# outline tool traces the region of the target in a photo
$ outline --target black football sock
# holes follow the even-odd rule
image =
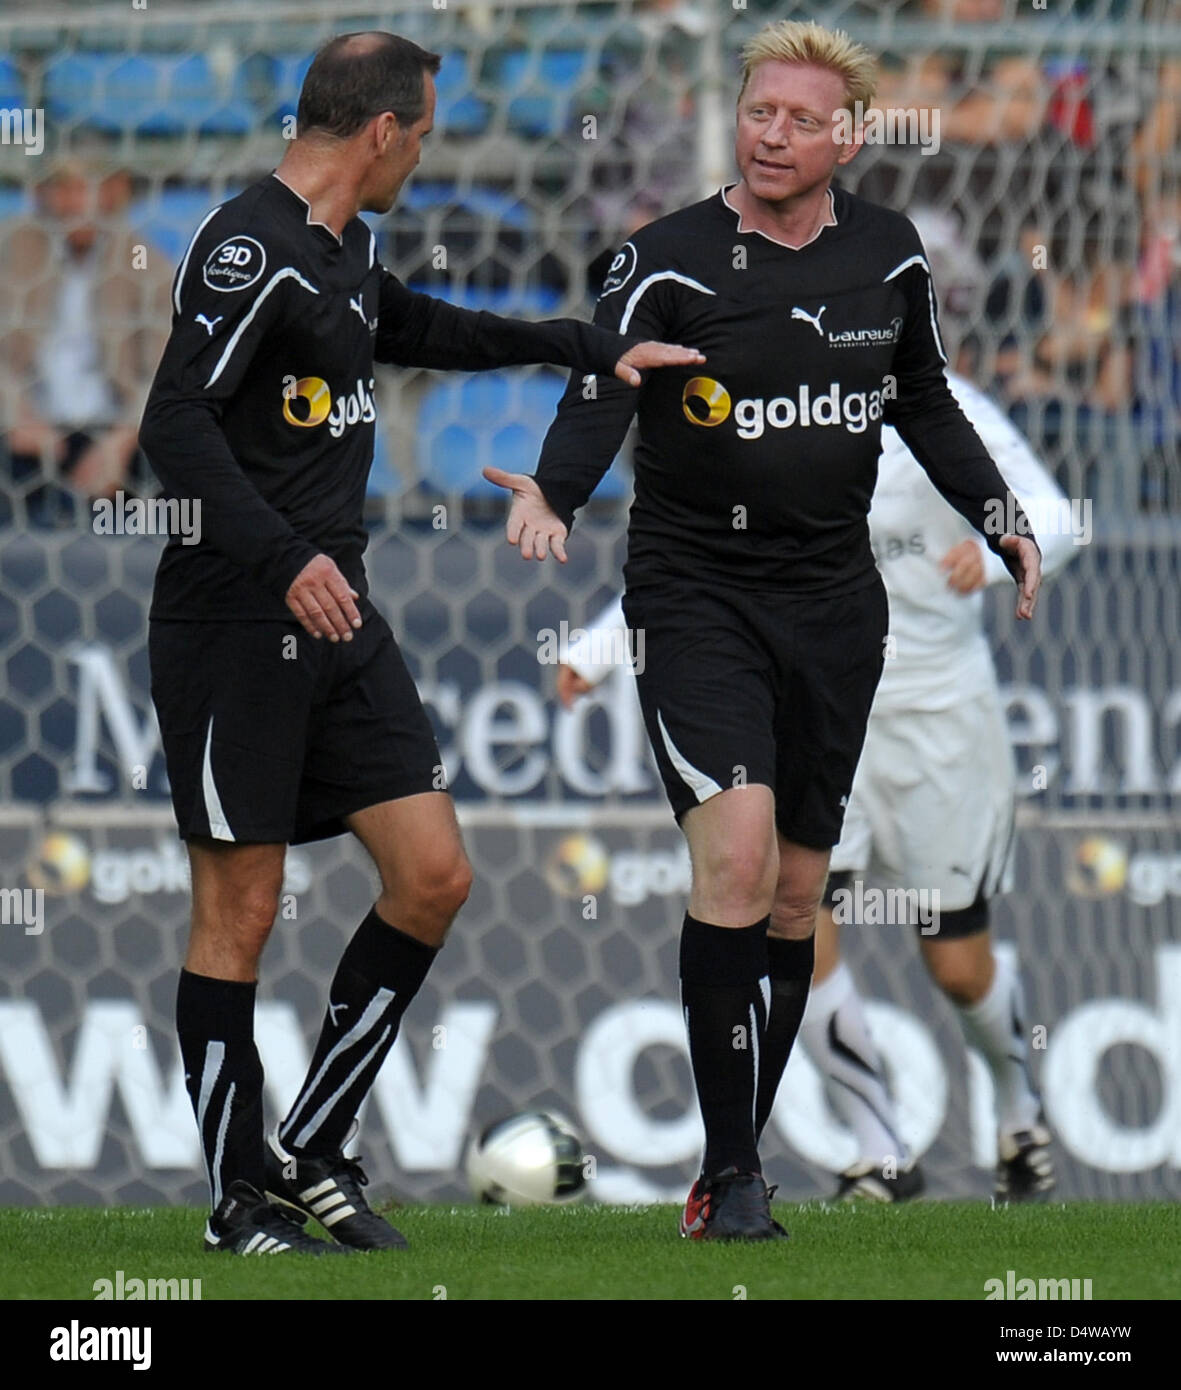
[[[344,952],[332,983],[324,1024],[301,1092],[281,1126],[279,1136],[284,1147],[297,1153],[326,1156],[341,1152],[353,1122],[394,1041],[402,1015],[425,979],[438,951],[386,923],[373,908],[359,927]]]
[[[685,914],[680,947],[681,987],[693,1074],[705,1128],[706,1139],[703,1171],[708,1177],[732,1166],[745,1173],[760,1173],[754,1120],[759,1071],[767,1016],[767,917],[748,927],[734,929],[703,923]]]
[[[756,1141],[761,1135],[772,1110],[779,1084],[786,1066],[805,1011],[814,967],[814,935],[804,940],[790,940],[768,936],[767,949],[771,991],[771,1000],[760,1067],[755,1117]]]
[[[235,1180],[245,1180],[261,1192],[264,1186],[263,1071],[252,1034],[256,984],[210,978],[182,969],[177,993],[176,1020],[187,1089],[194,1108],[214,1209],[221,1201],[227,1186]]]

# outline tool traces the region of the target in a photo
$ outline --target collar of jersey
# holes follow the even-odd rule
[[[307,200],[293,188],[279,177],[277,171],[272,171],[272,177],[289,193],[301,202],[306,210],[306,224],[310,227],[319,227],[328,232],[339,245],[343,246],[343,238],[337,235],[329,225],[320,221],[313,221],[311,217],[311,207]]]
[[[822,224],[817,229],[813,237],[798,247],[794,247],[755,228],[743,228],[742,223],[742,213],[729,202],[727,193],[738,185],[734,184],[720,188],[719,195],[726,208],[735,215],[738,223],[737,231],[741,234],[753,234],[761,236],[778,246],[791,250],[801,250],[814,243],[827,227],[838,225],[835,202],[835,192],[831,185],[827,191],[829,197],[831,221]]]

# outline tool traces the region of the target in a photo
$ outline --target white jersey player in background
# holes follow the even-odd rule
[[[1001,1200],[1036,1200],[1054,1186],[1049,1135],[1030,1074],[1020,981],[1007,955],[993,954],[989,929],[989,902],[1010,887],[1016,771],[997,679],[983,624],[983,587],[1009,578],[1008,571],[937,491],[894,429],[884,427],[878,479],[869,515],[871,543],[889,596],[890,630],[884,667],[817,927],[815,971],[802,1034],[836,1111],[857,1138],[859,1159],[841,1175],[838,1195],[896,1202],[918,1194],[924,1181],[900,1134],[884,1073],[851,972],[840,957],[838,921],[856,920],[851,880],[869,874],[889,887],[938,890],[938,915],[918,938],[931,977],[954,1006],[966,1044],[980,1051],[993,1078],[998,1144],[996,1195]],[[997,406],[966,380],[948,372],[949,385],[1032,522],[1042,550],[1046,576],[1063,567],[1075,551],[1066,498],[1026,442]],[[611,666],[591,658],[626,650],[623,610],[616,600],[569,649],[558,676],[558,693],[566,707],[610,673]]]

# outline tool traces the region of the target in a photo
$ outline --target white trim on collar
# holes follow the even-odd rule
[[[798,247],[793,246],[755,228],[742,226],[742,212],[730,203],[726,194],[738,184],[720,188],[720,196],[725,205],[738,219],[738,233],[743,234],[756,234],[785,249],[798,250],[812,244],[826,227],[838,225],[838,220],[836,215],[834,191],[830,185],[827,191],[830,207],[830,220],[821,224],[810,239]]]
[[[286,189],[301,201],[307,210],[306,225],[322,227],[330,233],[338,243],[343,246],[343,238],[337,235],[333,229],[324,222],[312,220],[310,203],[290,185],[280,178],[277,171],[272,171],[272,176]]]

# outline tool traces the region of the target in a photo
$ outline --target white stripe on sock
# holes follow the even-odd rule
[[[756,1116],[759,1082],[759,1049],[757,1027],[756,1006],[752,1003],[749,1007],[750,1031],[753,1065],[752,1122],[757,1124]]]
[[[213,1158],[214,1206],[221,1201],[221,1190],[220,1175],[224,1152],[224,1145],[236,1087],[236,1083],[231,1083],[228,1089],[224,1107],[217,1134],[215,1150]]]
[[[383,1047],[393,1028],[387,1024],[377,1041],[355,1066],[342,1083],[323,1103],[295,1138],[295,1148],[306,1147],[337,1103],[376,1053]]]
[[[197,1123],[203,1155],[206,1156],[205,1141],[205,1124],[208,1108],[225,1058],[225,1042],[210,1040],[206,1046],[199,1087],[197,1107]],[[215,1166],[210,1165],[209,1175],[215,1209],[221,1200],[220,1182]]]
[[[301,1107],[305,1105],[337,1058],[355,1044],[360,1042],[379,1022],[386,1009],[396,996],[395,991],[382,987],[375,994],[356,1023],[332,1048],[314,1077],[304,1086],[280,1132],[281,1141],[298,1149],[306,1146],[307,1138],[318,1126],[318,1118],[303,1125],[296,1137],[290,1138],[290,1131],[296,1128]]]

